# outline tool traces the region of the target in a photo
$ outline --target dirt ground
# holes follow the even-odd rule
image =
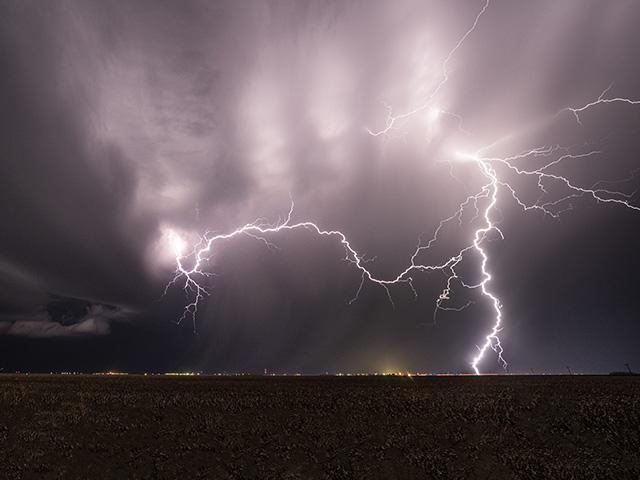
[[[140,478],[285,479],[636,479],[640,478],[640,377],[526,376],[496,377],[181,377],[19,376],[1,375],[0,380],[0,479]]]

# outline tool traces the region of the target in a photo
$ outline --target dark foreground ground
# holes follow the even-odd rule
[[[96,478],[329,479],[430,479],[434,478],[505,479],[640,479],[640,377],[571,377],[389,378],[362,377],[270,378],[31,376],[0,376],[0,478]]]

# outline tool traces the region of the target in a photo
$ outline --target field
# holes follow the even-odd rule
[[[493,377],[182,377],[16,376],[4,375],[0,377],[0,478],[96,478],[331,479],[436,479],[640,479],[640,377],[527,376]]]

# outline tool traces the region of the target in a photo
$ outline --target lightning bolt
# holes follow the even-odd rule
[[[361,279],[349,304],[356,301],[367,282],[382,287],[393,307],[392,285],[403,285],[411,289],[414,295],[418,295],[413,283],[414,276],[422,273],[439,272],[444,274],[444,286],[435,303],[433,323],[439,311],[462,311],[475,302],[451,305],[453,292],[458,288],[480,292],[491,308],[492,314],[491,326],[470,363],[471,368],[477,374],[488,350],[495,352],[498,362],[503,368],[507,367],[499,334],[503,327],[502,302],[490,285],[493,277],[489,268],[490,259],[485,244],[494,235],[504,238],[498,222],[494,218],[498,203],[504,193],[525,212],[537,212],[555,219],[571,208],[576,200],[587,197],[599,204],[610,204],[640,212],[640,208],[631,202],[636,192],[628,193],[609,188],[632,180],[637,172],[625,179],[599,182],[589,186],[581,186],[566,177],[554,172],[555,168],[567,161],[596,157],[603,152],[588,145],[554,146],[537,146],[509,156],[497,157],[485,154],[501,141],[497,140],[471,154],[458,154],[459,158],[476,165],[484,181],[477,191],[463,200],[453,214],[440,221],[431,238],[426,242],[419,241],[414,250],[409,256],[407,264],[394,278],[379,278],[367,266],[372,260],[359,253],[341,231],[324,229],[311,221],[297,222],[292,221],[295,205],[293,201],[284,220],[271,224],[261,220],[246,224],[228,233],[220,234],[206,232],[189,252],[185,253],[186,242],[173,232],[168,240],[175,256],[176,269],[173,277],[165,287],[165,295],[173,285],[181,284],[188,299],[178,323],[190,319],[195,333],[199,305],[210,293],[207,288],[207,279],[213,275],[206,268],[218,244],[245,236],[264,243],[267,248],[278,248],[268,239],[274,235],[296,230],[306,230],[312,234],[339,242],[344,250],[344,259],[358,269]],[[431,108],[433,122],[442,114],[452,116],[458,120],[458,130],[462,131],[462,116],[433,108],[433,102],[450,77],[449,64],[455,54],[475,30],[490,5],[490,0],[486,0],[471,25],[445,57],[441,66],[442,75],[424,102],[409,111],[395,115],[389,106],[383,129],[366,131],[373,137],[385,136],[419,113]],[[462,226],[465,221],[475,229],[467,244],[450,257],[435,263],[425,263],[421,258],[439,239],[442,232],[452,224]],[[567,112],[573,115],[578,125],[582,125],[581,115],[598,106],[613,104],[639,105],[640,101],[622,97],[606,97],[614,84],[610,84],[595,100],[578,107],[564,107],[557,115]],[[540,195],[535,201],[525,201],[517,189],[509,181],[509,175],[534,180]],[[479,258],[480,281],[468,282],[458,272],[459,265],[474,252]],[[554,199],[550,190],[552,186],[563,188],[565,193]],[[532,160],[543,165],[536,168],[526,168],[519,165]],[[466,219],[467,211],[472,211],[473,217]]]
[[[396,124],[417,114],[427,109],[432,105],[432,101],[448,81],[450,76],[449,63],[455,54],[464,44],[467,39],[475,30],[482,16],[489,7],[491,0],[486,0],[483,6],[475,18],[470,28],[461,36],[459,40],[446,56],[441,66],[442,74],[440,80],[422,104],[408,111],[401,114],[394,115],[391,106],[387,107],[388,112],[384,128],[375,132],[367,127],[367,132],[373,136],[379,136],[388,134],[393,129],[397,128]],[[450,111],[445,113],[451,114]]]
[[[342,231],[322,229],[315,223],[309,221],[293,223],[292,218],[295,205],[293,201],[286,219],[282,223],[270,224],[257,222],[249,223],[229,233],[212,235],[207,231],[189,253],[183,254],[184,241],[173,231],[170,236],[176,258],[176,269],[173,277],[166,286],[164,293],[168,292],[169,288],[180,282],[184,291],[191,300],[185,307],[178,323],[187,319],[191,320],[195,332],[198,308],[201,301],[210,294],[202,280],[214,275],[204,269],[214,252],[215,244],[231,240],[237,237],[246,236],[263,242],[268,248],[276,247],[264,237],[266,235],[304,229],[318,236],[334,238],[343,246],[345,255],[344,260],[354,265],[361,274],[361,281],[354,295],[347,303],[351,304],[357,300],[366,281],[376,284],[384,289],[391,304],[394,305],[393,299],[389,286],[396,284],[407,284],[417,296],[411,272],[447,271],[451,272],[446,284],[450,285],[452,279],[457,277],[455,269],[462,257],[472,246],[467,247],[454,256],[439,264],[432,265],[417,263],[417,257],[437,240],[439,232],[445,224],[461,215],[464,208],[473,198],[477,200],[480,195],[469,198],[454,215],[442,221],[434,235],[425,246],[419,243],[411,256],[409,265],[394,278],[388,279],[376,277],[366,266],[371,260],[356,251]]]
[[[614,104],[616,103],[632,105],[636,105],[640,104],[640,100],[634,100],[622,97],[604,98],[613,86],[612,82],[600,95],[596,100],[579,107],[567,107],[558,113],[567,112],[571,112],[574,116],[578,124],[582,126],[582,123],[580,115],[586,111],[600,105]]]

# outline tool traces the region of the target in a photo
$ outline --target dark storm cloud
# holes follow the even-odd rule
[[[94,143],[87,134],[90,121],[91,91],[80,80],[71,85],[64,77],[72,67],[73,53],[63,34],[65,24],[61,4],[45,8],[38,4],[4,2],[0,60],[4,74],[1,80],[3,121],[2,173],[3,179],[0,206],[4,234],[0,241],[3,260],[15,266],[4,270],[6,274],[26,283],[38,284],[53,292],[126,302],[135,301],[131,285],[145,280],[135,243],[127,242],[128,236],[145,241],[145,222],[132,223],[131,200],[135,192],[136,173],[116,145]],[[79,63],[86,58],[80,55]]]
[[[31,311],[22,309],[8,313],[0,314],[0,333],[17,336],[40,338],[63,337],[81,337],[99,335],[105,335],[110,333],[110,324],[115,321],[126,321],[131,314],[120,308],[108,305],[93,304],[84,300],[55,297],[49,300],[45,308],[37,307],[35,303],[29,305]]]
[[[19,336],[39,338],[50,338],[74,336],[99,335],[104,335],[109,333],[109,323],[101,319],[89,318],[80,321],[72,325],[62,325],[56,322],[52,322],[47,318],[36,317],[31,319],[12,319],[9,321],[0,321],[0,332],[4,334]]]
[[[274,239],[281,249],[273,253],[247,238],[223,245],[211,264],[221,274],[200,314],[200,335],[186,338],[170,321],[178,316],[184,297],[178,288],[159,301],[173,265],[165,234],[171,228],[190,240],[205,230],[225,231],[260,217],[274,219],[287,212],[290,193],[296,201],[295,217],[345,231],[359,251],[379,258],[372,268],[380,275],[393,275],[403,267],[420,234],[427,236],[482,180],[472,165],[455,165],[451,178],[447,161],[458,150],[473,150],[498,140],[495,153],[513,153],[537,144],[579,144],[596,139],[603,156],[565,167],[580,184],[625,177],[637,165],[636,112],[621,107],[587,114],[580,128],[570,115],[555,115],[564,106],[585,104],[614,80],[613,94],[639,98],[639,71],[633,64],[639,8],[632,2],[492,2],[475,31],[451,60],[451,77],[438,99],[438,107],[464,116],[465,135],[447,118],[433,142],[426,142],[424,118],[406,124],[398,136],[374,138],[364,128],[382,128],[388,104],[400,113],[420,103],[440,78],[442,60],[472,22],[483,2],[190,2],[6,1],[0,3],[0,98],[2,145],[0,205],[0,273],[2,282],[0,332],[32,336],[112,334],[113,344],[101,351],[105,358],[119,355],[152,370],[172,343],[177,364],[211,369],[254,370],[264,367],[312,371],[339,369],[464,369],[488,324],[484,301],[464,292],[459,301],[477,301],[467,313],[443,315],[431,328],[433,301],[441,289],[438,276],[418,279],[421,295],[417,302],[404,288],[393,289],[398,307],[394,312],[381,290],[367,285],[358,303],[346,305],[360,281],[337,246],[304,233]],[[615,344],[624,356],[630,353],[630,319],[639,312],[631,286],[639,280],[632,255],[638,219],[611,208],[594,209],[586,202],[560,223],[528,215],[502,204],[504,241],[490,244],[496,289],[505,303],[505,346],[515,368],[551,368],[572,358],[591,369],[610,369],[608,355]],[[449,231],[432,259],[445,258],[469,239],[469,229]],[[81,311],[62,321],[50,312],[57,296],[82,303]],[[134,352],[152,331],[165,336],[144,363]],[[605,330],[609,341],[600,348],[592,339]],[[133,338],[130,354],[121,350],[127,335]]]

